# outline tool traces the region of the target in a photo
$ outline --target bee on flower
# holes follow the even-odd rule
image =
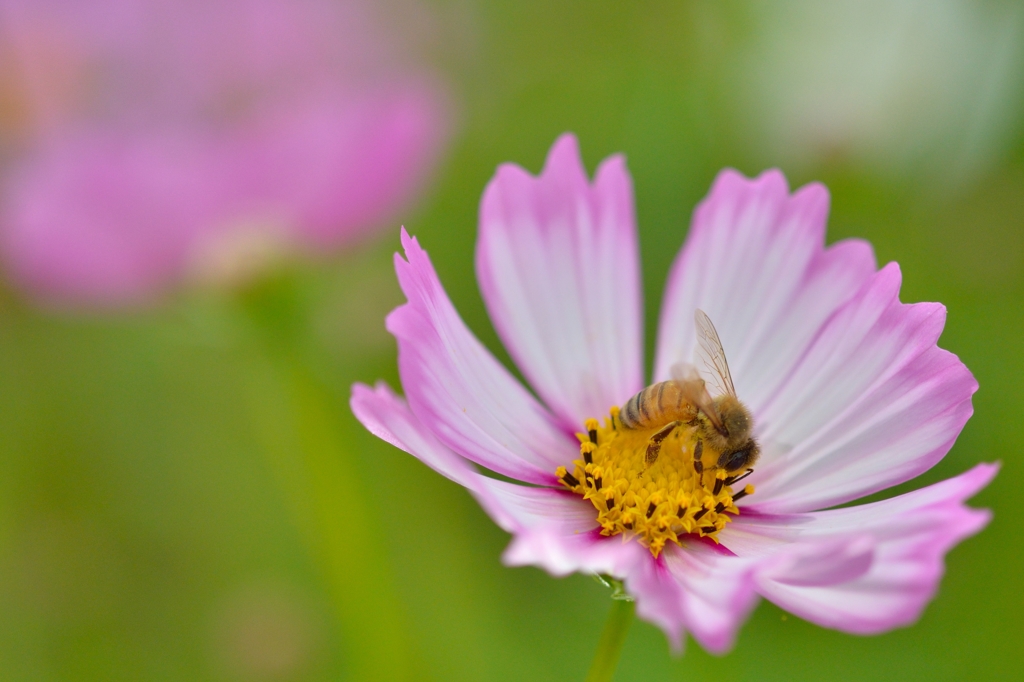
[[[900,270],[894,262],[878,270],[870,244],[852,239],[824,246],[829,194],[815,183],[792,193],[778,170],[750,179],[726,169],[694,213],[690,234],[671,270],[662,306],[652,378],[643,374],[640,273],[631,181],[621,155],[605,160],[589,182],[573,135],[558,139],[539,178],[514,165],[502,165],[483,195],[476,259],[477,278],[496,330],[534,393],[530,392],[473,337],[450,303],[423,248],[404,231],[395,270],[408,302],[389,314],[386,327],[397,338],[403,399],[385,385],[353,387],[352,410],[370,431],[469,489],[494,520],[513,535],[504,563],[540,566],[556,576],[577,572],[614,577],[635,601],[638,616],[660,626],[678,651],[687,632],[711,652],[727,651],[759,595],[810,621],[851,633],[876,633],[914,622],[936,591],[945,554],[954,544],[983,528],[991,515],[964,504],[996,474],[997,466],[983,463],[956,477],[891,499],[839,509],[835,507],[916,477],[944,457],[972,412],[973,376],[956,356],[936,346],[946,315],[941,304],[899,302]],[[480,468],[524,484],[487,477]]]

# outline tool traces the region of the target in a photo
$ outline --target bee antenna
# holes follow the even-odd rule
[[[748,469],[746,472],[738,476],[726,478],[723,485],[732,485],[735,483],[744,479],[755,471],[752,469]]]

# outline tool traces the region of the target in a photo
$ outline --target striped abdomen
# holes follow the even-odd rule
[[[687,422],[697,417],[697,407],[684,397],[684,393],[676,381],[665,381],[647,387],[631,398],[620,408],[619,419],[625,429],[639,429],[654,428],[677,420]]]

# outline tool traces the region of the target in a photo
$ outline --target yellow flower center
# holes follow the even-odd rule
[[[657,557],[669,540],[679,545],[686,535],[711,538],[717,543],[717,535],[739,511],[734,502],[755,491],[751,484],[734,494],[731,487],[743,474],[730,476],[728,472],[715,467],[720,453],[698,444],[695,428],[684,424],[674,429],[663,441],[656,461],[647,467],[646,460],[651,437],[661,429],[624,429],[618,419],[619,408],[614,407],[602,426],[595,418],[586,421],[587,434],[579,433],[581,457],[573,462],[574,470],[570,474],[564,466],[555,471],[562,484],[594,505],[602,535],[611,536],[624,533],[635,536]]]

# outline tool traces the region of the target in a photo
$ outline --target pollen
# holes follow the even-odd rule
[[[731,486],[744,475],[732,476],[715,466],[719,454],[698,444],[695,428],[684,424],[673,430],[663,441],[656,461],[648,467],[646,459],[650,439],[659,429],[624,429],[618,421],[618,408],[613,408],[602,425],[594,418],[585,423],[586,433],[577,433],[580,444],[580,458],[573,462],[573,471],[561,466],[555,471],[562,485],[592,503],[595,508],[602,535],[636,537],[656,558],[669,542],[682,545],[688,538],[708,537],[717,543],[719,533],[740,512],[734,502],[755,492],[751,484],[734,493]]]

